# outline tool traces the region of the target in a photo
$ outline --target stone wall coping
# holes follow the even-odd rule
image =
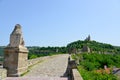
[[[83,80],[83,79],[77,69],[72,69],[73,75],[74,80]]]
[[[26,47],[6,47],[5,50],[11,50],[11,51],[15,50],[20,52],[27,53],[29,52]]]
[[[71,54],[69,58],[70,58],[70,61],[72,61],[73,62],[74,61],[74,63],[75,63],[74,66],[76,66],[76,67],[72,67],[72,77],[73,77],[73,80],[83,80],[82,76],[80,75],[80,73],[78,72],[78,70],[77,70],[77,64],[75,60],[71,57]],[[76,65],[75,64],[76,64]]]

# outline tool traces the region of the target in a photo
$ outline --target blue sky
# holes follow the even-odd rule
[[[0,0],[0,46],[9,44],[9,38],[10,34],[14,28],[15,24],[21,24],[25,42],[27,46],[65,46],[69,43],[78,40],[83,40],[90,34],[92,39],[100,42],[109,43],[113,45],[115,45],[120,46],[120,0]]]

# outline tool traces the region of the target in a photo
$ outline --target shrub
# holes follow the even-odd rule
[[[79,57],[80,59],[82,55],[82,61],[81,59],[79,66],[78,64],[78,69],[82,76],[84,80],[117,80],[116,75],[115,77],[112,73],[108,74],[110,73],[100,72],[98,74],[97,70],[102,70],[100,69],[104,70],[103,67],[104,69],[104,65],[106,65],[111,68],[114,66],[119,67],[120,67],[120,54],[113,54],[115,55],[111,54],[100,54],[94,53],[86,54],[88,53],[84,53],[82,54],[72,55],[74,59],[77,59]]]

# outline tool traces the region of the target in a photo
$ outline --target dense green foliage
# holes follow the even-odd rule
[[[90,47],[91,51],[96,52],[102,53],[106,52],[113,53],[120,53],[120,47],[116,47],[109,44],[102,43],[94,41],[83,41],[80,40],[73,42],[67,45],[67,49],[68,48],[70,52],[74,52],[78,50],[78,49],[82,49],[84,45],[85,46],[86,45]]]
[[[78,66],[78,69],[81,74],[81,75],[83,78],[83,80],[117,80],[117,77],[112,74],[102,73],[98,73],[94,71],[87,71],[87,70],[82,67],[84,66]]]
[[[31,59],[44,56],[49,56],[57,54],[60,54],[67,53],[67,51],[66,47],[28,47],[29,50],[28,59]]]
[[[110,68],[112,69],[115,65],[115,67],[120,67],[120,54],[104,54],[90,53],[92,54],[88,53],[90,54],[86,53],[81,53],[83,54],[76,54],[71,56],[76,60],[79,60],[80,64],[78,66],[78,70],[79,70],[81,74],[84,79],[85,80],[116,80],[116,78],[111,72],[110,74],[106,73],[98,73],[95,71],[100,70],[102,69],[103,71],[104,69],[103,70],[104,66],[105,65]],[[94,77],[91,77],[92,76]]]

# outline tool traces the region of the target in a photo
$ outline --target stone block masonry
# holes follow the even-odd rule
[[[25,44],[23,38],[21,27],[18,23],[16,26],[15,24],[15,27],[13,31],[10,36],[10,42],[6,48],[5,47],[4,54],[4,58],[3,67],[7,69],[7,76],[10,77],[15,77],[19,76],[26,71],[27,71],[28,65],[28,58],[27,60],[28,56],[28,51],[24,44]]]

